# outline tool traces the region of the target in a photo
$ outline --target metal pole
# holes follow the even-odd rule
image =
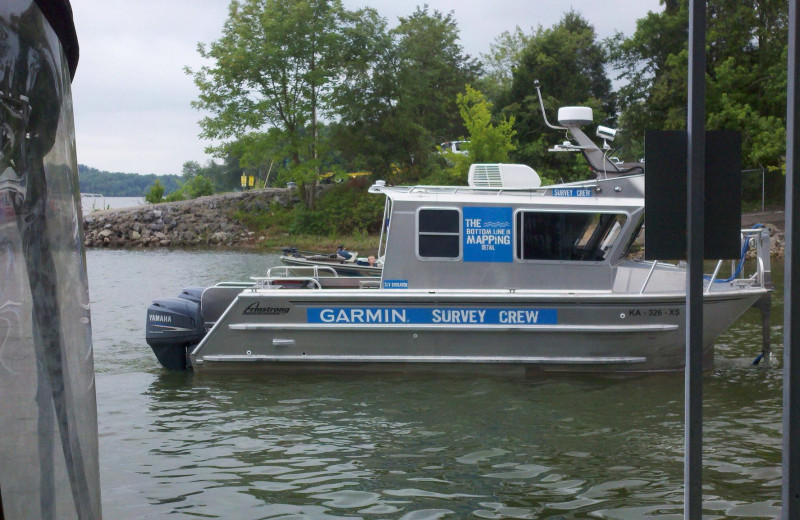
[[[702,515],[702,434],[703,304],[704,185],[705,181],[705,102],[705,0],[690,0],[689,44],[688,109],[687,134],[688,139],[687,182],[687,229],[688,271],[686,293],[686,309],[685,422],[684,497],[684,519],[700,519]]]
[[[800,272],[800,203],[800,183],[795,182],[800,174],[796,153],[800,147],[800,120],[797,101],[800,97],[798,50],[798,25],[800,21],[798,10],[798,0],[789,0],[788,80],[787,93],[787,134],[785,222],[786,228],[785,245],[784,339],[783,397],[783,454],[782,477],[782,519],[789,520],[800,518],[800,406],[800,364],[797,360],[800,347],[800,327],[793,326],[793,316],[800,307],[800,285],[794,283],[793,274]]]

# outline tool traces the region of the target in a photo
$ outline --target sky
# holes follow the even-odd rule
[[[191,77],[184,73],[185,66],[195,70],[204,64],[197,52],[197,43],[210,43],[219,39],[227,14],[228,0],[71,0],[80,49],[78,69],[72,85],[78,162],[100,170],[131,173],[180,174],[184,163],[189,160],[205,164],[212,158],[203,152],[209,142],[199,138],[199,120],[205,115],[190,106],[199,93]],[[651,11],[661,11],[659,0],[443,0],[426,0],[430,9],[453,14],[461,30],[461,43],[466,53],[476,57],[488,52],[491,44],[503,31],[512,31],[518,26],[527,33],[540,26],[548,28],[557,23],[568,10],[574,9],[593,25],[600,39],[620,31],[629,37],[635,31],[636,21]],[[394,27],[398,19],[413,13],[419,3],[394,0],[342,0],[346,8],[374,7]]]

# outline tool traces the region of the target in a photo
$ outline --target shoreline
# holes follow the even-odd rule
[[[284,188],[267,188],[241,192],[234,192],[219,194],[188,200],[145,205],[127,208],[110,209],[91,212],[83,217],[84,246],[88,248],[102,247],[119,249],[138,248],[185,247],[189,248],[204,247],[252,248],[267,239],[267,234],[252,232],[231,215],[237,211],[258,211],[267,209],[274,204],[286,207],[295,202],[296,191]]]

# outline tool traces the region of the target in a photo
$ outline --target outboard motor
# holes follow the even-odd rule
[[[187,350],[200,342],[206,333],[204,322],[201,315],[199,303],[186,298],[175,298],[156,300],[147,308],[146,340],[162,365],[169,370],[185,370],[188,366]]]
[[[179,293],[178,298],[188,300],[200,305],[202,294],[206,287],[188,287],[182,289],[180,295]]]

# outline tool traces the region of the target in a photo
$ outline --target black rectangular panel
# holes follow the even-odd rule
[[[736,131],[717,130],[706,132],[705,161],[706,174],[705,185],[705,218],[704,259],[738,259],[741,254],[741,195],[742,191],[741,134]]]
[[[645,258],[649,260],[665,260],[686,259],[687,255],[687,137],[685,131],[659,131],[647,130],[645,136]],[[711,131],[706,133],[705,162],[704,259],[740,258],[741,202],[741,137],[738,131]]]
[[[687,137],[685,131],[662,131],[646,130],[645,135],[645,258],[649,260],[673,260],[686,258],[687,208]]]

